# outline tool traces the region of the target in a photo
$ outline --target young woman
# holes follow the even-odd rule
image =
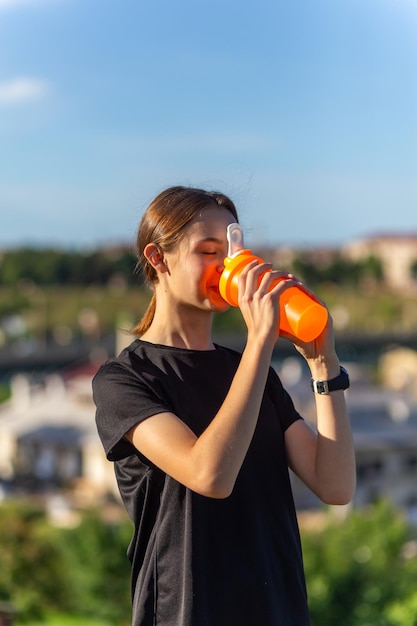
[[[313,380],[334,381],[317,395],[317,434],[303,421],[269,362],[278,336],[279,300],[284,291],[298,282],[291,275],[271,288],[274,278],[284,275],[267,264],[250,263],[239,279],[239,306],[247,328],[247,342],[242,354],[214,344],[211,337],[213,314],[229,308],[219,293],[219,279],[227,251],[226,228],[238,220],[234,203],[223,194],[185,187],[172,187],[159,194],[144,214],[138,232],[138,256],[144,273],[154,292],[150,307],[134,332],[139,336],[126,350],[103,365],[93,381],[97,426],[108,459],[113,461],[121,495],[135,528],[128,553],[132,566],[133,626],[308,626],[309,620],[300,541],[288,470],[288,466],[327,504],[345,504],[352,498],[355,486],[354,452],[343,390],[348,385],[346,372],[342,373],[335,350],[331,319],[319,339],[307,344],[292,340],[308,363]]]

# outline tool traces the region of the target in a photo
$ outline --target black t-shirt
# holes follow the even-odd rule
[[[142,420],[161,412],[173,412],[199,436],[212,420],[224,400],[240,361],[241,354],[219,346],[210,351],[198,351],[162,346],[136,340],[116,358],[105,363],[94,378],[93,387],[98,431],[108,458],[113,461],[121,496],[135,528],[128,555],[132,565],[133,626],[309,626],[309,620],[300,541],[285,452],[284,433],[287,427],[300,418],[274,370],[270,369],[259,417],[253,438],[231,495],[223,500],[198,495],[164,473],[133,447],[124,437],[125,433]]]

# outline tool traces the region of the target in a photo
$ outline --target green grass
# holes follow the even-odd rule
[[[67,616],[63,614],[52,614],[41,621],[29,622],[25,622],[24,626],[130,626],[127,624],[115,624],[109,621],[98,620],[88,617]],[[19,626],[19,620],[16,621],[16,626]]]
[[[112,329],[119,328],[128,329],[141,318],[150,300],[150,291],[145,288],[131,286],[120,290],[97,286],[84,287],[68,286],[50,286],[36,289],[32,292],[21,290],[18,285],[11,287],[0,287],[0,316],[13,313],[20,314],[28,335],[46,337],[46,326],[49,332],[58,328],[66,328],[75,334],[89,331],[82,328],[82,317],[86,310],[94,315],[97,325],[94,332],[100,336]],[[382,287],[354,288],[343,285],[323,284],[316,292],[336,314],[344,310],[345,326],[336,330],[376,334],[393,331],[417,332],[417,293],[395,294]],[[232,308],[226,315],[216,316],[215,327],[221,330],[242,330],[244,326],[239,311]]]
[[[10,398],[11,394],[10,386],[5,384],[0,383],[0,404]]]
[[[144,312],[150,299],[150,293],[147,289],[130,287],[120,291],[113,290],[101,287],[71,287],[57,286],[40,288],[33,292],[20,293],[17,287],[0,287],[0,316],[14,313],[20,315],[29,335],[45,336],[46,328],[50,331],[57,327],[66,327],[74,333],[83,332],[80,320],[83,312],[87,310],[93,312],[96,317],[99,333],[121,324],[128,327],[138,321]],[[7,303],[7,310],[1,311],[1,303]]]

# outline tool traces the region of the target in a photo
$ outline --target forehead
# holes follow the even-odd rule
[[[187,227],[185,232],[186,236],[193,240],[212,239],[216,239],[222,242],[226,241],[226,236],[227,226],[236,221],[233,215],[227,209],[220,207],[208,207],[201,212],[197,217],[193,219]]]

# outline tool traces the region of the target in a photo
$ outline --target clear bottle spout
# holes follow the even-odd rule
[[[233,223],[227,226],[227,230],[228,252],[227,256],[230,258],[233,257],[244,249],[243,232],[241,226],[237,223]]]

